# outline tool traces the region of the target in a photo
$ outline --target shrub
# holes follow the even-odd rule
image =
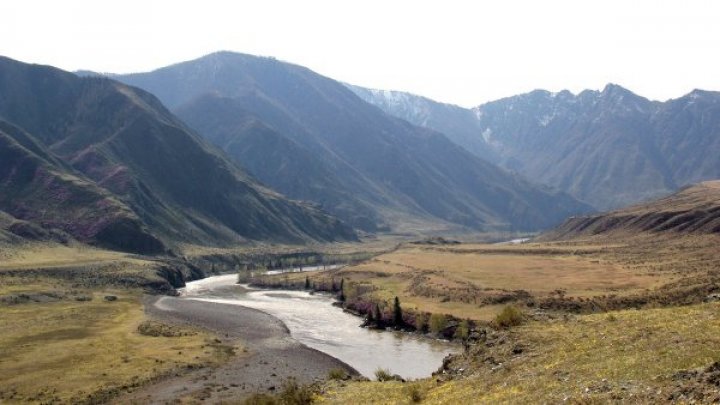
[[[404,387],[404,391],[407,395],[411,403],[418,403],[422,401],[425,397],[427,392],[426,388],[419,383],[411,383]]]
[[[524,317],[522,313],[517,307],[510,305],[504,307],[502,311],[496,316],[494,321],[497,326],[505,328],[509,327],[516,326],[522,323],[524,319]]]
[[[328,378],[332,380],[345,380],[349,378],[349,376],[346,370],[339,368],[335,368],[330,370],[328,374]]]
[[[282,390],[279,395],[281,402],[288,405],[305,405],[312,404],[314,400],[313,398],[314,394],[312,387],[307,385],[299,385],[293,377],[283,383]]]
[[[279,404],[278,400],[273,396],[268,394],[260,393],[255,393],[246,399],[243,403],[245,405],[275,405]]]
[[[415,319],[414,324],[416,329],[420,332],[424,332],[427,330],[428,324],[428,318],[426,314],[422,313],[418,313],[415,315]]]
[[[437,314],[433,313],[429,319],[429,330],[434,333],[438,333],[445,329],[447,325],[447,320],[445,315],[441,314]]]
[[[455,331],[454,336],[456,339],[460,339],[464,340],[468,339],[470,330],[469,322],[466,320],[464,320],[460,322]]]
[[[376,379],[381,382],[388,381],[402,381],[402,379],[399,375],[395,374],[390,374],[390,372],[386,369],[378,368],[375,372]]]
[[[137,328],[138,332],[142,335],[156,337],[174,337],[191,336],[197,333],[189,330],[185,330],[177,326],[162,323],[153,321],[143,321]]]

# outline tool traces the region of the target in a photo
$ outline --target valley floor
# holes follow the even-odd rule
[[[315,400],[330,403],[405,403],[422,400],[428,403],[599,402],[689,402],[710,403],[720,401],[720,271],[720,237],[636,234],[560,242],[526,243],[517,245],[414,243],[374,248],[376,256],[342,269],[256,277],[253,281],[301,289],[306,280],[319,287],[343,279],[347,300],[381,303],[387,311],[396,295],[407,312],[444,314],[450,319],[470,319],[472,327],[466,352],[448,359],[443,370],[431,378],[407,383],[328,380],[317,385]],[[35,245],[31,250],[4,251],[0,272],[0,402],[159,402],[179,400],[186,403],[237,401],[250,394],[274,392],[292,375],[304,384],[324,380],[330,370],[345,366],[330,357],[297,344],[277,320],[254,310],[156,296],[143,300],[143,291],[168,284],[160,275],[177,266],[180,275],[193,266],[171,259],[164,261],[81,248],[54,247],[49,252]],[[229,266],[241,254],[201,251],[190,259],[205,265],[216,259],[220,268]],[[524,323],[507,329],[493,323],[499,311],[513,305],[523,313]],[[82,264],[72,265],[72,254],[77,254]],[[354,251],[351,246],[342,246],[343,254]]]

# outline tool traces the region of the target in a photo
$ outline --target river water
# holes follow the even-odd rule
[[[274,316],[284,322],[293,337],[305,345],[328,354],[350,365],[367,378],[374,378],[375,371],[379,368],[386,369],[407,379],[414,379],[428,377],[441,366],[443,358],[448,354],[460,350],[457,346],[450,343],[397,332],[374,331],[359,327],[361,320],[357,317],[344,312],[339,308],[332,305],[332,298],[319,294],[312,295],[302,291],[268,290],[259,290],[237,285],[237,274],[216,276],[187,283],[187,287],[180,292],[188,299],[239,305],[260,310]]]

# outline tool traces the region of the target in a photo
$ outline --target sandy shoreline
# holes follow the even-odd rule
[[[146,386],[116,399],[114,403],[168,403],[180,398],[203,398],[203,403],[215,403],[243,398],[253,393],[272,392],[281,388],[282,382],[292,376],[302,383],[309,383],[326,378],[330,369],[343,368],[353,375],[357,375],[356,371],[343,362],[317,350],[306,347],[292,338],[286,326],[278,319],[261,311],[240,306],[206,302],[163,296],[148,296],[145,300],[146,311],[152,318],[167,322],[187,324],[200,327],[216,333],[225,344],[241,343],[248,349],[248,353],[240,353],[228,363],[217,368],[196,370],[181,376],[169,378]]]

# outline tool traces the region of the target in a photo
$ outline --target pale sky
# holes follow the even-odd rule
[[[678,97],[696,88],[720,91],[720,1],[698,0],[511,1],[289,0],[236,1],[82,0],[1,0],[0,5],[0,54],[26,62],[49,64],[71,71],[81,69],[119,73],[145,71],[222,50],[269,56],[305,66],[335,79],[373,88],[401,90],[468,107],[539,88],[555,91],[564,90],[601,89],[608,82],[618,83],[643,96],[658,100]]]

